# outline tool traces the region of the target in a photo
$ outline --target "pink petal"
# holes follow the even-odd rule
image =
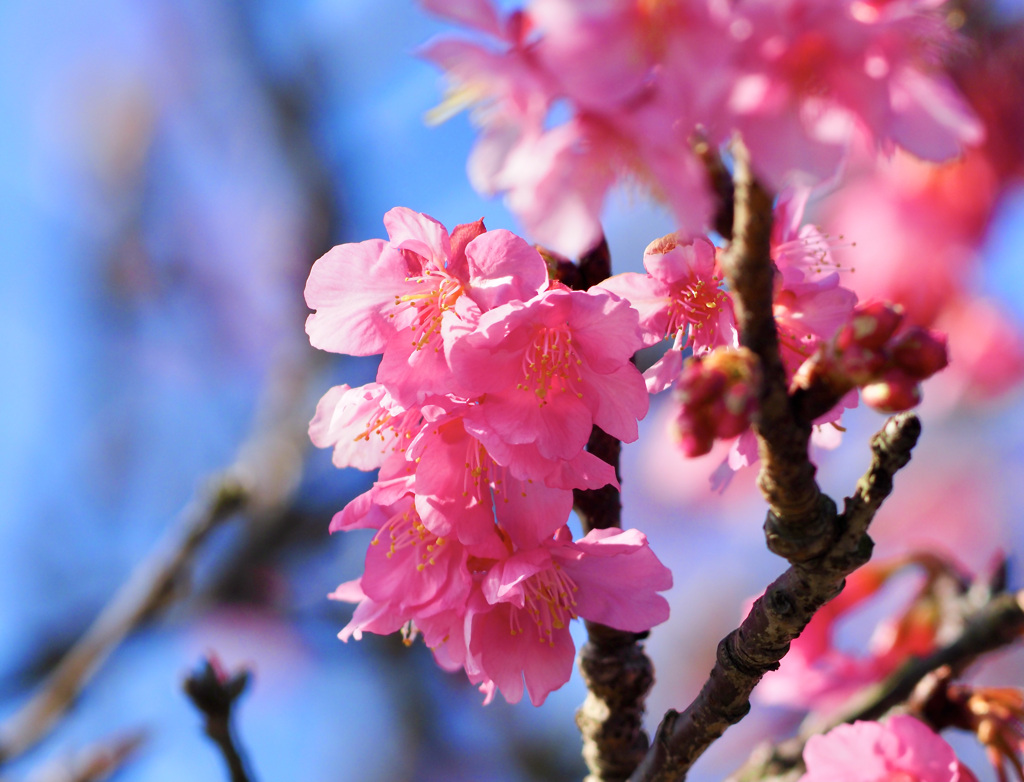
[[[317,311],[306,319],[306,331],[313,346],[325,350],[353,355],[370,355],[382,352],[387,341],[396,329],[393,316],[395,296],[404,286],[410,271],[405,258],[381,240],[374,239],[355,244],[347,244],[334,247],[314,263],[305,287],[305,299],[308,306]]]

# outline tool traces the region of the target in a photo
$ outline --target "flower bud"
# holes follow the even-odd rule
[[[681,448],[688,457],[703,455],[711,450],[714,440],[736,437],[748,428],[757,403],[758,375],[757,360],[753,353],[744,348],[735,349],[719,348],[704,357],[694,357],[687,361],[677,383],[677,398],[681,405],[676,421],[676,432]]]
[[[946,335],[915,326],[899,336],[890,349],[894,365],[908,374],[920,380],[928,378],[948,365]]]
[[[887,302],[872,302],[856,308],[852,317],[838,332],[835,339],[835,345],[838,350],[844,351],[855,345],[869,349],[880,349],[886,344],[902,323],[903,311],[901,307]]]
[[[861,397],[866,404],[884,413],[895,413],[910,409],[921,402],[921,393],[918,379],[897,368],[892,368],[883,373],[880,380],[866,385],[861,389]]]

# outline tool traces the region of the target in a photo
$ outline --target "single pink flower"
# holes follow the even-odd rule
[[[586,292],[552,289],[527,302],[511,302],[481,315],[478,328],[452,345],[451,362],[463,396],[479,399],[480,416],[487,430],[474,433],[490,451],[492,438],[508,445],[535,444],[542,458],[572,460],[584,448],[593,425],[628,443],[637,438],[637,421],[646,414],[649,399],[641,376],[629,359],[642,344],[635,310],[612,293],[597,289]]]
[[[491,565],[482,579],[479,593],[471,598],[466,617],[469,658],[466,664],[468,674],[493,683],[509,702],[518,702],[526,688],[534,705],[541,705],[549,692],[565,683],[570,677],[575,650],[567,624],[578,616],[626,631],[641,632],[668,618],[668,602],[657,593],[671,587],[671,575],[650,550],[645,537],[635,530],[595,530],[574,544],[565,528],[559,535],[540,546],[515,553]]]
[[[434,219],[399,206],[386,213],[384,220],[391,241],[386,244],[378,240],[335,247],[313,265],[306,287],[307,304],[318,311],[308,317],[306,328],[314,347],[355,355],[385,353],[377,376],[396,402],[408,406],[420,404],[432,395],[447,394],[452,384],[446,356],[454,321],[461,320],[460,309],[469,306],[475,313],[519,299],[528,299],[547,287],[547,268],[539,253],[520,238],[504,230],[486,232],[481,221],[457,227],[450,233]],[[472,304],[459,302],[465,296]]]
[[[406,410],[394,402],[385,388],[376,382],[355,388],[344,385],[332,387],[318,402],[316,413],[309,426],[309,436],[314,445],[321,448],[333,447],[332,463],[339,468],[352,467],[362,470],[378,469],[389,455],[403,455],[412,436],[418,429],[422,417],[419,409]]]
[[[831,243],[817,227],[802,223],[809,192],[806,188],[786,190],[782,193],[775,209],[771,250],[779,272],[775,279],[774,312],[779,334],[780,349],[787,372],[790,378],[805,360],[813,354],[819,345],[828,340],[849,319],[857,302],[857,295],[842,283],[832,254]]]
[[[804,748],[804,760],[808,769],[799,782],[967,782],[974,779],[973,774],[960,763],[949,744],[917,718],[907,715],[896,715],[883,722],[858,722],[838,726],[826,734],[811,737]]]
[[[705,354],[720,346],[734,347],[739,343],[731,297],[721,288],[722,274],[717,264],[715,247],[708,239],[699,236],[687,242],[675,233],[649,243],[644,254],[644,264],[648,274],[624,273],[605,280],[600,286],[628,300],[638,311],[645,344],[654,345],[666,338],[675,340],[669,352],[644,373],[648,391],[656,393],[668,387],[678,375],[681,367],[681,351],[691,347],[695,355]]]

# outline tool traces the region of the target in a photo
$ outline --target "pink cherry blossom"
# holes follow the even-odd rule
[[[574,544],[565,528],[558,536],[538,547],[515,553],[491,566],[483,578],[479,592],[470,602],[466,620],[469,657],[466,663],[467,672],[492,682],[510,703],[520,700],[525,687],[534,705],[541,705],[550,691],[562,685],[570,676],[575,650],[567,624],[578,616],[625,631],[642,632],[668,618],[668,602],[657,593],[672,586],[671,574],[649,550],[646,538],[635,530],[595,530]]]
[[[306,301],[316,312],[308,317],[306,328],[314,347],[355,355],[385,353],[377,377],[395,401],[406,406],[423,403],[431,395],[447,393],[452,384],[446,358],[451,329],[463,307],[484,311],[512,300],[527,299],[547,287],[547,268],[538,252],[520,238],[504,230],[486,232],[481,221],[457,227],[451,234],[433,218],[396,206],[383,218],[391,241],[386,244],[379,240],[336,246],[313,265],[306,287]],[[473,304],[460,302],[464,296]]]
[[[653,394],[665,389],[675,380],[681,368],[681,351],[691,347],[695,355],[705,354],[719,346],[737,346],[738,340],[732,302],[728,294],[721,288],[722,274],[717,264],[715,247],[707,238],[700,237],[687,241],[675,233],[649,243],[644,254],[644,264],[648,274],[624,273],[605,280],[600,286],[628,300],[639,311],[645,345],[653,345],[665,338],[675,339],[669,352],[645,372],[648,389]]]
[[[732,64],[731,88],[722,119],[723,132],[739,129],[753,157],[755,168],[778,189],[797,171],[817,181],[831,177],[842,160],[854,131],[864,132],[874,146],[888,153],[897,145],[928,160],[942,160],[957,156],[963,144],[977,144],[983,137],[983,128],[939,66],[937,54],[952,36],[930,0],[898,0],[881,4],[844,0],[757,0],[720,7],[729,30],[743,41]]]
[[[642,343],[635,311],[627,302],[606,291],[596,289],[586,292],[552,289],[527,302],[511,302],[481,315],[477,329],[453,345],[450,360],[462,394],[479,400],[480,419],[486,425],[476,434],[490,450],[492,439],[510,445],[534,444],[543,458],[573,459],[587,442],[593,425],[628,443],[637,438],[637,421],[646,414],[649,399],[641,376],[629,360]]]
[[[808,769],[799,782],[974,782],[973,774],[958,761],[952,747],[921,721],[909,715],[896,715],[883,722],[858,722],[838,726],[826,734],[811,737],[804,748],[804,760]]]
[[[316,413],[309,426],[309,436],[314,445],[321,448],[333,447],[332,461],[338,468],[353,467],[363,470],[378,469],[389,455],[403,453],[414,432],[419,428],[421,413],[419,409],[406,410],[393,402],[386,388],[375,382],[354,389],[344,385],[332,387],[318,402]]]
[[[439,534],[456,536],[465,545],[480,544],[495,534],[496,521],[518,547],[529,548],[550,537],[567,522],[573,503],[572,488],[551,488],[542,481],[520,480],[507,468],[495,463],[481,442],[467,432],[460,417],[449,416],[424,427],[410,447],[410,457],[416,461],[414,487],[417,497],[417,507],[426,525]]]

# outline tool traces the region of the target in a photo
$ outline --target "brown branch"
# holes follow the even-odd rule
[[[820,555],[829,541],[835,518],[835,507],[820,491],[815,481],[815,468],[807,456],[812,420],[798,417],[791,406],[773,311],[773,287],[776,270],[771,258],[772,196],[754,178],[747,151],[738,137],[733,143],[735,195],[733,237],[722,261],[726,279],[733,293],[740,343],[758,356],[761,365],[762,385],[754,430],[758,437],[761,468],[758,483],[770,506],[765,528],[769,549],[792,562],[813,559]]]
[[[631,778],[631,782],[666,782],[682,780],[693,763],[730,726],[746,715],[750,708],[749,695],[764,673],[775,670],[790,646],[819,608],[841,591],[846,576],[870,558],[872,543],[865,531],[875,511],[891,490],[893,474],[907,463],[920,431],[919,419],[908,413],[891,418],[872,440],[873,461],[837,521],[838,535],[816,560],[795,563],[773,583],[756,602],[740,626],[720,642],[715,667],[694,702],[682,713],[670,709],[660,725],[650,750]]]
[[[949,643],[924,657],[914,658],[884,681],[861,694],[841,713],[825,721],[809,719],[801,726],[800,735],[774,746],[769,745],[759,748],[730,779],[736,782],[754,782],[758,780],[778,780],[803,773],[802,759],[803,749],[810,736],[827,731],[844,722],[879,719],[892,709],[907,701],[920,683],[937,670],[948,667],[951,679],[957,677],[982,656],[1018,641],[1024,633],[1024,591],[1014,593],[1000,593],[970,615],[958,636]]]
[[[653,667],[640,642],[648,635],[621,631],[587,621],[588,641],[581,649],[578,663],[589,693],[575,716],[583,741],[583,757],[590,771],[586,782],[624,782],[646,752],[650,741],[643,727],[644,703],[654,679]],[[619,490],[609,485],[595,490],[574,490],[574,506],[585,534],[594,529],[617,528],[621,526],[621,500]],[[611,274],[611,260],[607,242],[603,241],[580,259],[577,284],[582,290],[595,285]],[[621,442],[594,426],[586,449],[614,467],[618,480]]]

